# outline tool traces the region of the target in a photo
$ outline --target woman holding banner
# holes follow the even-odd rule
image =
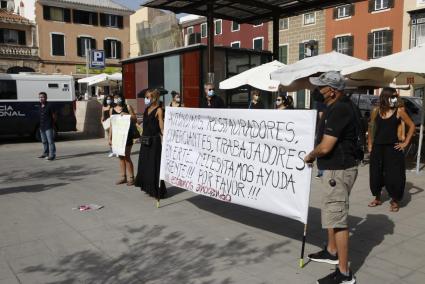
[[[131,115],[131,121],[127,137],[125,152],[125,156],[119,156],[121,179],[116,182],[116,185],[125,184],[126,182],[128,186],[134,185],[134,169],[133,164],[131,158],[131,151],[133,144],[133,136],[135,125],[137,118],[133,109],[131,106],[126,104],[125,99],[120,93],[115,93],[113,99],[114,97],[114,107],[110,111],[110,115]],[[112,146],[112,127],[109,133],[109,142]],[[127,170],[129,174],[129,179],[127,179]]]
[[[145,104],[147,107],[143,116],[143,134],[140,140],[141,142],[141,146],[139,156],[138,170],[136,180],[136,186],[141,188],[141,190],[154,197],[158,200],[166,196],[166,191],[165,184],[162,180],[160,183],[160,169],[162,145],[162,137],[164,125],[163,115],[163,111],[159,104],[160,94],[158,90],[148,90],[145,95]]]

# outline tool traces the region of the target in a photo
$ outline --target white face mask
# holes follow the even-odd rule
[[[395,108],[397,105],[398,100],[397,97],[390,97],[389,100],[389,104],[391,108]]]
[[[149,98],[145,98],[144,101],[146,106],[149,106],[151,104],[151,100]]]
[[[106,101],[107,105],[110,105],[112,102],[113,101],[109,99],[107,100]]]
[[[176,98],[175,101],[178,103],[180,103],[181,99],[180,98]]]
[[[281,101],[276,101],[276,106],[278,107],[282,105],[282,101],[280,100]]]
[[[210,97],[214,96],[214,89],[213,91],[212,89],[208,91],[207,95]]]

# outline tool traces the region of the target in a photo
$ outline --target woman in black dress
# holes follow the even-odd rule
[[[141,146],[139,156],[138,170],[136,180],[136,186],[139,187],[148,194],[158,199],[164,198],[166,194],[165,182],[161,181],[160,183],[160,171],[162,142],[162,137],[164,124],[163,111],[159,104],[159,100],[160,94],[158,90],[147,90],[145,97],[145,103],[147,106],[143,116],[143,134],[141,138]]]
[[[133,164],[131,158],[131,151],[133,144],[133,137],[134,129],[137,118],[133,109],[131,106],[126,104],[125,99],[121,94],[117,93],[114,96],[114,107],[110,111],[110,115],[131,115],[131,123],[130,125],[126,143],[125,156],[119,156],[121,179],[116,182],[116,185],[127,183],[128,186],[134,186],[134,169]],[[109,142],[112,146],[112,127],[109,133]],[[129,178],[127,180],[127,170],[129,174]]]
[[[381,197],[382,188],[384,185],[391,198],[390,207],[390,211],[395,212],[399,211],[399,203],[403,197],[406,179],[405,166],[405,160],[403,150],[407,147],[410,142],[415,130],[415,125],[402,107],[397,104],[396,90],[391,88],[384,88],[380,95],[379,103],[379,107],[374,110],[371,116],[371,121],[369,129],[368,149],[370,153],[370,190],[375,198],[369,205],[369,207],[374,207],[382,204]],[[397,134],[399,125],[403,120],[409,129],[404,141],[400,142]]]

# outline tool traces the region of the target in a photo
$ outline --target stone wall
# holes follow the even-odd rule
[[[89,100],[87,101],[77,101],[76,113],[77,125],[77,131],[81,132],[87,136],[96,137],[104,137],[105,133],[101,123],[102,104],[95,100]]]
[[[303,19],[304,15],[293,16],[289,18],[289,22],[288,29],[279,31],[280,36],[279,43],[281,45],[288,45],[288,64],[294,63],[299,60],[299,44],[311,40],[317,40],[319,43],[319,54],[325,53],[325,10],[315,11],[316,15],[316,20],[315,24],[309,25],[303,25]],[[271,21],[269,24],[269,47],[272,51],[273,43],[273,29]]]

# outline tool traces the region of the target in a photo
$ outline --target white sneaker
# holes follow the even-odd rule
[[[114,157],[115,154],[113,153],[111,153],[107,156],[110,158]]]

